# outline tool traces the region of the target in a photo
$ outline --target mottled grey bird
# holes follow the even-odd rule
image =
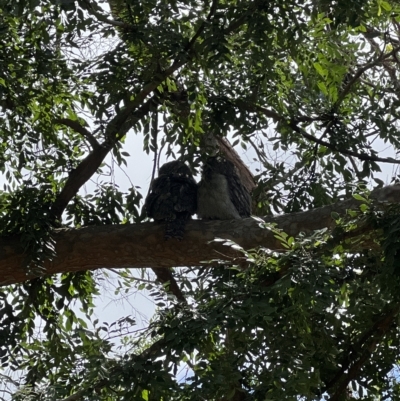
[[[159,169],[159,176],[152,182],[149,193],[145,202],[145,208],[148,216],[153,218],[157,222],[161,222],[165,223],[165,239],[172,238],[182,239],[184,232],[186,221],[197,211],[197,185],[190,169],[183,161],[173,161],[165,164]]]
[[[217,219],[221,220],[238,219],[249,217],[251,213],[251,197],[249,193],[242,183],[233,163],[221,157],[210,157],[204,165],[201,179],[198,189],[198,204],[197,215],[203,219]]]

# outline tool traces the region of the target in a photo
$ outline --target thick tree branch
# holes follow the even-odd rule
[[[242,254],[236,250],[224,245],[220,242],[212,242],[216,238],[231,239],[245,249],[256,248],[260,246],[275,250],[281,250],[281,245],[270,230],[260,227],[259,222],[250,217],[248,219],[228,221],[209,221],[193,220],[188,223],[185,238],[178,243],[173,240],[164,241],[164,226],[153,223],[85,227],[80,229],[60,229],[55,232],[57,258],[44,264],[48,274],[82,271],[103,268],[140,268],[144,267],[163,268],[182,266],[197,266],[214,259],[222,259],[232,262],[237,258],[241,258]],[[343,214],[349,209],[356,209],[360,203],[353,198],[342,202],[305,212],[269,217],[266,221],[275,224],[291,236],[295,236],[300,232],[309,232],[326,227],[333,228],[336,222],[330,217],[332,212]],[[25,281],[35,276],[28,275],[24,267],[24,254],[18,237],[0,240],[0,286]],[[390,186],[373,192],[371,196],[380,201],[388,201],[400,204],[400,186]],[[375,228],[367,226],[362,228],[364,232]],[[360,235],[359,231],[352,235]]]
[[[97,170],[112,147],[111,146],[102,145],[95,149],[80,163],[78,167],[71,172],[63,189],[58,196],[51,209],[51,213],[58,219],[60,219],[63,212],[69,201],[74,197],[81,187]]]

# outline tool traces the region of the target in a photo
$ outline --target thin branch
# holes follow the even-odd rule
[[[152,269],[156,276],[158,281],[162,284],[166,292],[172,294],[181,302],[186,303],[186,299],[183,294],[178,285],[173,274],[172,270],[168,269],[152,268]],[[152,174],[151,183],[148,190],[148,195],[151,190],[151,185],[154,179],[157,162],[157,154],[158,150],[157,146],[158,126],[158,111],[156,107],[153,112],[151,126],[151,133],[155,148],[154,155],[153,169]]]
[[[342,366],[340,370],[333,380],[323,389],[323,392],[328,391],[335,387],[335,391],[328,401],[336,401],[340,400],[347,388],[350,381],[356,379],[359,372],[366,363],[367,363],[378,344],[391,328],[393,323],[397,318],[400,311],[400,306],[396,305],[374,324],[362,337],[357,345],[352,344],[351,348],[356,350],[346,354],[344,363],[341,363]]]
[[[309,140],[324,146],[334,151],[348,156],[352,156],[365,161],[369,161],[387,163],[396,164],[400,164],[400,160],[398,160],[391,158],[383,158],[369,155],[355,152],[350,150],[341,148],[341,149],[334,145],[328,142],[319,139],[308,133],[303,129],[291,122],[287,123],[294,131],[298,133],[305,138],[309,139]]]
[[[355,162],[353,157],[349,156],[349,159],[352,166],[354,170],[354,171],[356,174],[358,176],[360,172],[359,171],[358,167]]]
[[[131,29],[135,28],[133,26],[122,21],[112,20],[108,19],[108,17],[101,12],[97,11],[91,3],[90,1],[86,0],[81,3],[86,5],[85,9],[89,12],[93,14],[98,20],[119,28],[124,28]]]
[[[133,29],[134,27],[122,21],[112,20],[109,19],[104,15],[92,9],[90,9],[90,12],[94,15],[95,15],[98,20],[106,23],[113,26],[120,28],[124,28]]]
[[[123,137],[126,133],[123,129],[119,130],[120,135],[118,137],[118,130],[116,127],[113,137],[108,137],[103,143],[98,146],[80,163],[78,167],[71,172],[64,187],[53,204],[51,210],[56,219],[60,219],[63,212],[68,203],[76,194],[82,185],[84,185],[97,170],[118,139]],[[124,118],[129,122],[124,126],[125,130],[128,129],[149,113],[153,106],[156,97],[154,95],[135,112],[132,112]],[[110,124],[118,119],[118,114],[108,126],[106,130],[109,130]],[[125,112],[123,109],[121,113]]]
[[[375,60],[368,63],[359,69],[357,71],[347,84],[343,90],[340,94],[337,100],[334,105],[334,109],[337,109],[344,99],[346,95],[350,92],[351,88],[358,79],[368,70],[376,66],[389,58],[393,56],[400,50],[400,45],[388,53],[387,54],[383,53]]]
[[[154,149],[154,156],[152,173],[150,183],[146,197],[148,196],[151,190],[151,186],[155,178],[155,175],[157,167],[157,162],[159,159],[159,155],[158,142],[157,144],[158,138],[158,110],[156,110],[154,115],[153,115],[151,131],[152,138]]]
[[[154,284],[154,280],[149,280],[141,278],[135,276],[131,276],[135,281],[144,283],[153,284]],[[107,270],[112,272],[117,275],[123,278],[125,278],[124,277],[118,269],[116,269],[109,267],[111,268],[107,268]]]
[[[54,119],[53,122],[55,124],[59,124],[67,126],[80,134],[87,139],[93,149],[97,149],[100,145],[94,136],[82,125],[78,121],[65,118]]]
[[[173,294],[180,302],[187,303],[186,299],[173,275],[172,270],[168,269],[160,268],[154,268],[153,266],[152,270],[155,274],[158,280],[162,284],[167,293]]]
[[[268,170],[272,170],[274,168],[273,164],[270,163],[264,151],[264,148],[261,141],[260,140],[261,145],[256,144],[251,137],[248,137],[247,140],[249,142],[253,149],[256,153],[259,161],[264,164],[264,165]]]
[[[279,122],[284,124],[291,128],[294,131],[298,133],[305,138],[313,142],[326,147],[334,151],[348,156],[352,156],[357,158],[361,160],[386,163],[396,164],[400,164],[400,160],[398,160],[391,158],[383,158],[360,153],[355,152],[347,149],[339,148],[337,146],[330,143],[322,140],[308,133],[302,128],[297,125],[297,119],[293,119],[288,121],[286,118],[281,116],[276,112],[257,105],[252,104],[248,105],[248,103],[243,101],[236,101],[235,104],[246,108],[250,111],[257,111],[262,113],[266,116],[273,119],[275,122]]]
[[[247,18],[251,17],[258,6],[258,5],[263,2],[258,1],[254,1],[246,12],[245,12],[238,18],[230,23],[228,27],[224,30],[224,34],[227,35],[231,33],[243,25],[247,20]]]
[[[203,21],[195,34],[189,42],[185,47],[185,52],[188,52],[193,46],[196,41],[204,31],[206,25],[205,21]],[[214,14],[217,8],[218,2],[218,0],[213,0],[208,16],[206,17],[206,21],[208,21],[209,22]]]

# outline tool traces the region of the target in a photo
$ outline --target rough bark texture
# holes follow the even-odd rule
[[[240,256],[239,253],[220,242],[211,242],[216,238],[231,239],[246,249],[262,246],[278,251],[281,247],[270,230],[261,228],[258,222],[252,218],[240,220],[220,221],[207,221],[195,220],[188,222],[185,237],[182,241],[164,239],[163,225],[148,223],[133,225],[124,225],[89,227],[78,229],[59,229],[55,235],[57,256],[55,260],[47,262],[46,267],[48,274],[103,268],[120,268],[124,267],[135,268],[143,267],[164,268],[180,266],[200,266],[202,262],[220,258],[227,260]],[[289,235],[294,236],[301,232],[308,232],[325,227],[334,227],[334,222],[330,216],[333,211],[342,214],[348,209],[358,208],[359,201],[352,199],[306,212],[270,217],[266,221],[275,223]],[[0,242],[0,285],[13,284],[33,278],[32,274],[28,276],[23,265],[24,257],[18,238],[3,238]],[[374,192],[371,196],[381,201],[400,202],[400,186],[390,186]]]

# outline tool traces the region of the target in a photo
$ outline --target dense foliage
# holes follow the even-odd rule
[[[344,216],[334,215],[338,225],[335,231],[323,230],[294,239],[267,225],[282,242],[282,253],[264,249],[243,250],[240,266],[226,265],[179,270],[174,274],[184,298],[178,300],[157,283],[136,281],[133,269],[114,271],[118,278],[117,297],[133,288],[150,291],[158,307],[147,329],[137,331],[132,315],[108,325],[93,317],[93,309],[109,272],[65,273],[55,277],[46,276],[44,262],[55,257],[53,232],[56,228],[133,223],[140,224],[146,217],[141,208],[143,194],[134,184],[141,168],[131,160],[125,146],[128,136],[142,135],[144,152],[181,158],[197,172],[207,153],[206,138],[231,137],[233,144],[252,150],[257,162],[254,215],[305,211],[336,202],[360,190],[382,184],[381,166],[399,164],[395,157],[400,147],[398,116],[400,108],[400,6],[397,1],[253,0],[114,0],[106,1],[76,0],[0,0],[0,167],[4,184],[0,196],[0,231],[3,239],[19,237],[26,254],[26,272],[38,277],[19,285],[3,286],[0,293],[0,358],[4,399],[29,400],[293,400],[398,399],[400,391],[396,369],[400,356],[399,345],[400,281],[398,256],[400,219],[396,205],[374,205],[365,195],[361,209]],[[114,164],[123,167],[134,185],[123,192],[116,181]],[[348,240],[351,232],[358,232],[357,240]],[[92,179],[85,192],[79,190]]]

